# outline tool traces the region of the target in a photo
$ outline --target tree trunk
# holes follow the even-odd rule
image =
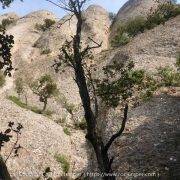
[[[27,100],[27,96],[25,95],[24,94],[25,100],[26,107],[28,105]]]
[[[43,113],[46,109],[47,105],[47,99],[46,101],[45,99],[44,104],[42,111]]]
[[[5,163],[0,155],[0,180],[11,180],[11,178]]]
[[[91,102],[89,92],[87,86],[85,74],[82,63],[82,59],[80,49],[81,49],[80,45],[81,41],[82,18],[81,13],[80,14],[76,14],[77,20],[78,18],[76,35],[74,36],[73,43],[74,56],[75,68],[74,66],[76,80],[79,90],[79,92],[84,110],[85,114],[85,118],[87,123],[87,133],[86,137],[92,145],[94,149],[96,155],[98,166],[99,169],[101,173],[110,173],[112,172],[111,165],[111,160],[109,160],[108,153],[107,151],[104,151],[104,144],[102,139],[103,138],[98,135],[96,118],[92,110],[91,106]],[[113,180],[116,178],[114,177],[108,176],[104,176],[103,179],[106,180]]]
[[[108,155],[108,153],[104,151],[104,144],[102,138],[103,137],[100,137],[96,131],[96,119],[93,112],[92,111],[91,106],[89,93],[87,87],[86,80],[84,75],[84,71],[82,66],[79,62],[77,65],[77,68],[75,72],[77,84],[79,89],[79,93],[81,98],[85,114],[85,118],[87,123],[87,133],[86,138],[89,140],[93,147],[96,155],[98,166],[100,170],[101,173],[112,173],[111,164]],[[115,178],[116,177],[112,177],[108,176],[110,177],[103,177],[104,180],[114,180]]]

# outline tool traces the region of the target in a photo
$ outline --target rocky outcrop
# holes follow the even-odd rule
[[[102,59],[105,60],[102,64],[104,64],[111,61],[112,60],[116,59],[117,61],[121,59],[121,54],[124,53],[129,55],[130,57],[135,63],[136,68],[144,69],[148,71],[154,72],[158,67],[172,66],[173,67],[176,61],[177,53],[179,52],[180,46],[180,16],[178,16],[168,21],[163,25],[160,25],[151,30],[147,30],[147,31],[143,33],[138,35],[131,40],[131,42],[124,46],[106,53],[106,54],[102,56]]]
[[[14,36],[14,38],[15,44],[14,44],[12,52],[14,60],[13,61],[15,66],[17,67],[18,63],[23,61],[30,62],[31,62],[31,58],[32,58],[38,55],[38,51],[33,46],[34,42],[41,36],[42,32],[38,31],[36,28],[36,24],[43,24],[45,19],[50,19],[55,20],[57,19],[55,15],[52,13],[48,11],[42,10],[43,11],[39,11],[31,13],[17,20],[16,25],[11,28],[8,29],[7,34],[10,34]]]
[[[52,171],[52,177],[57,177],[61,175],[63,171],[62,168],[61,163],[56,161],[55,155],[64,156],[66,157],[67,161],[70,165],[70,172],[77,173],[81,172],[87,165],[87,157],[86,150],[85,146],[86,142],[84,135],[81,131],[72,132],[70,137],[63,132],[63,128],[48,118],[43,116],[21,108],[6,99],[1,97],[0,100],[0,121],[1,129],[0,131],[4,131],[7,127],[9,121],[13,121],[15,124],[20,123],[24,126],[22,133],[18,143],[23,147],[20,149],[18,157],[11,157],[7,162],[7,166],[9,170],[12,177],[14,176],[15,178],[20,180],[36,178],[43,175],[42,174],[47,167],[50,167]],[[12,141],[5,146],[2,150],[1,154],[5,160],[8,155],[15,139],[14,135]]]
[[[128,0],[119,11],[112,25],[111,30],[111,36],[109,37],[113,37],[119,25],[120,24],[126,21],[135,17],[140,16],[146,17],[152,10],[156,9],[159,4],[162,3],[170,1],[168,0],[159,0],[161,1],[153,0]]]
[[[99,43],[103,42],[102,47],[96,50],[96,52],[99,52],[103,50],[108,48],[108,39],[110,23],[108,12],[104,9],[102,7],[93,5],[88,8],[87,9],[84,13],[83,16],[84,20],[82,34],[82,42],[83,46],[86,46],[87,44],[91,45],[93,43],[87,38],[90,37],[92,38]],[[64,44],[65,40],[72,40],[72,36],[75,34],[76,28],[76,24],[77,22],[76,17],[69,15],[61,19],[53,28],[46,32],[42,34],[42,35],[38,40],[36,43],[36,47],[43,49],[50,49],[52,52],[57,53],[62,45]]]

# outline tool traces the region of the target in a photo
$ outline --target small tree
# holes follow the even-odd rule
[[[51,77],[51,76],[46,74],[44,75],[30,85],[31,88],[34,94],[38,95],[39,97],[40,102],[44,103],[44,105],[42,111],[43,113],[46,109],[47,103],[48,103],[48,99],[56,95],[58,90],[57,87],[56,82],[55,84]]]

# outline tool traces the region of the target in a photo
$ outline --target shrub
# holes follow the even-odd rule
[[[173,69],[169,67],[165,67],[163,68],[159,68],[158,71],[158,75],[160,76],[161,80],[161,85],[164,86],[180,86],[180,73],[173,70]]]
[[[180,53],[179,53],[176,60],[176,66],[178,69],[179,72],[180,68]]]
[[[8,19],[3,19],[0,26],[0,29],[5,29],[11,24],[15,22],[15,20],[10,19],[6,18]]]
[[[130,39],[129,35],[126,33],[121,34],[123,35],[117,35],[112,41],[112,43],[113,47],[127,45],[125,44],[129,43]]]
[[[66,156],[59,154],[57,154],[54,156],[57,162],[61,164],[62,169],[64,173],[68,173],[70,168],[70,165],[66,157]]]
[[[75,127],[78,129],[85,130],[87,128],[87,124],[85,118],[82,118],[80,121],[76,122],[75,123]]]
[[[146,22],[144,18],[142,17],[136,17],[136,18],[127,22],[125,29],[128,34],[133,37],[138,34],[144,32],[145,28],[145,22]]]
[[[70,136],[71,134],[71,133],[68,128],[65,127],[63,130],[66,135]]]
[[[49,49],[43,49],[41,53],[42,54],[50,54],[51,52],[51,50]]]
[[[64,103],[64,108],[71,114],[73,114],[73,112],[75,108],[74,104],[70,103],[69,104],[66,100]]]
[[[0,71],[0,87],[4,87],[3,86],[5,83],[5,78],[4,74]]]
[[[36,24],[36,29],[43,31],[45,31],[51,28],[53,24],[54,25],[56,22],[56,21],[49,19],[45,19],[44,22],[44,24],[40,25],[41,24]]]

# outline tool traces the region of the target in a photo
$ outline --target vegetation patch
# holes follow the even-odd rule
[[[50,54],[51,52],[51,50],[49,49],[43,49],[41,52],[41,54]]]
[[[35,106],[31,106],[26,104],[27,103],[24,103],[20,100],[21,99],[15,96],[10,96],[7,98],[17,105],[22,108],[29,110],[38,114],[42,114],[46,116],[51,116],[53,112],[49,110],[47,110],[42,113],[42,110]]]
[[[66,135],[70,136],[71,134],[71,133],[67,127],[66,126],[63,130]]]
[[[143,32],[148,29],[149,30],[157,26],[158,25],[163,24],[171,18],[175,17],[180,14],[180,6],[172,3],[170,3],[160,4],[156,11],[153,12],[148,15],[146,19],[142,17],[136,17],[119,26],[117,33],[113,40],[112,39],[111,43],[113,47],[120,46],[127,44],[130,40],[132,38],[138,34]]]
[[[180,73],[176,71],[169,67],[163,67],[165,68],[160,68],[158,69],[158,73],[161,79],[161,83],[160,81],[161,86],[166,86],[164,87],[171,86],[180,86]]]
[[[10,25],[15,22],[15,20],[7,18],[8,19],[3,19],[0,25],[0,29],[3,30],[4,30]]]
[[[0,87],[3,87],[5,83],[5,78],[4,74],[0,71]]]
[[[68,173],[70,168],[70,163],[68,161],[67,157],[64,155],[60,154],[56,154],[54,157],[58,163],[60,163],[62,169],[64,173]]]
[[[45,19],[44,22],[44,24],[36,24],[36,29],[44,32],[45,31],[51,28],[51,27],[57,22],[51,19]]]

